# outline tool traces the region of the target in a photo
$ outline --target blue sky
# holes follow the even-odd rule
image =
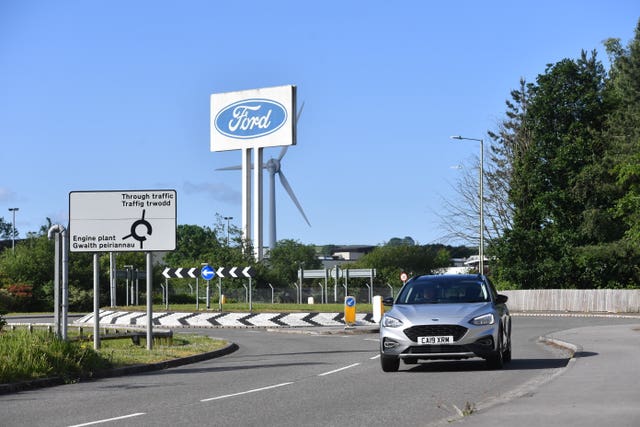
[[[640,13],[638,0],[586,1],[485,2],[373,1],[157,1],[29,1],[5,0],[0,2],[0,141],[3,161],[0,170],[0,216],[11,222],[9,207],[18,207],[16,225],[22,235],[39,229],[49,219],[67,225],[69,191],[91,190],[176,189],[178,196],[178,224],[214,225],[216,213],[234,217],[233,224],[240,227],[241,201],[240,172],[214,170],[240,163],[240,151],[214,152],[209,151],[209,100],[210,94],[290,84],[297,86],[298,104],[306,103],[298,127],[298,144],[290,148],[283,161],[283,170],[311,222],[309,227],[281,187],[277,187],[278,239],[294,239],[306,244],[381,244],[394,237],[410,236],[422,244],[439,241],[444,233],[438,213],[443,209],[443,200],[457,197],[451,187],[461,172],[451,166],[472,162],[478,151],[478,143],[449,140],[450,134],[481,138],[504,118],[505,102],[522,77],[532,82],[548,63],[579,56],[581,50],[598,50],[600,59],[607,63],[602,41],[610,36],[620,38],[625,46],[632,38]],[[265,149],[265,161],[281,149]]]

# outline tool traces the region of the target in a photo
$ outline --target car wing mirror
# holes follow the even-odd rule
[[[393,306],[394,302],[394,298],[392,297],[387,297],[382,300],[383,307],[384,306]]]
[[[508,301],[508,297],[507,296],[502,294],[498,294],[496,299],[496,303],[499,304],[504,304]]]

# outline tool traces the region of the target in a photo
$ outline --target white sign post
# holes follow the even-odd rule
[[[121,252],[142,251],[146,252],[147,296],[147,349],[151,350],[153,343],[152,320],[152,272],[151,251],[173,251],[176,246],[176,226],[177,198],[175,190],[124,190],[120,191],[78,191],[69,193],[69,251],[74,252],[92,252],[94,261],[94,346],[96,350],[100,348],[99,329],[99,274],[98,252]]]

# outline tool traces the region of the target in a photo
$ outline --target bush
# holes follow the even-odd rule
[[[172,304],[195,304],[196,300],[195,295],[183,294],[176,294],[174,295],[170,295],[169,298],[169,302]]]
[[[55,376],[63,377],[67,382],[75,380],[81,376],[89,376],[95,371],[111,367],[111,362],[103,358],[85,343],[65,341],[57,338],[52,333],[45,331],[16,330],[0,334],[0,352],[3,356],[0,362],[0,383],[6,383]]]

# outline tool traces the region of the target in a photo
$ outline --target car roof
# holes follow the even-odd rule
[[[444,274],[442,275],[427,275],[417,276],[412,279],[412,281],[428,281],[432,282],[447,281],[445,282],[458,281],[482,280],[483,276],[479,274]]]

